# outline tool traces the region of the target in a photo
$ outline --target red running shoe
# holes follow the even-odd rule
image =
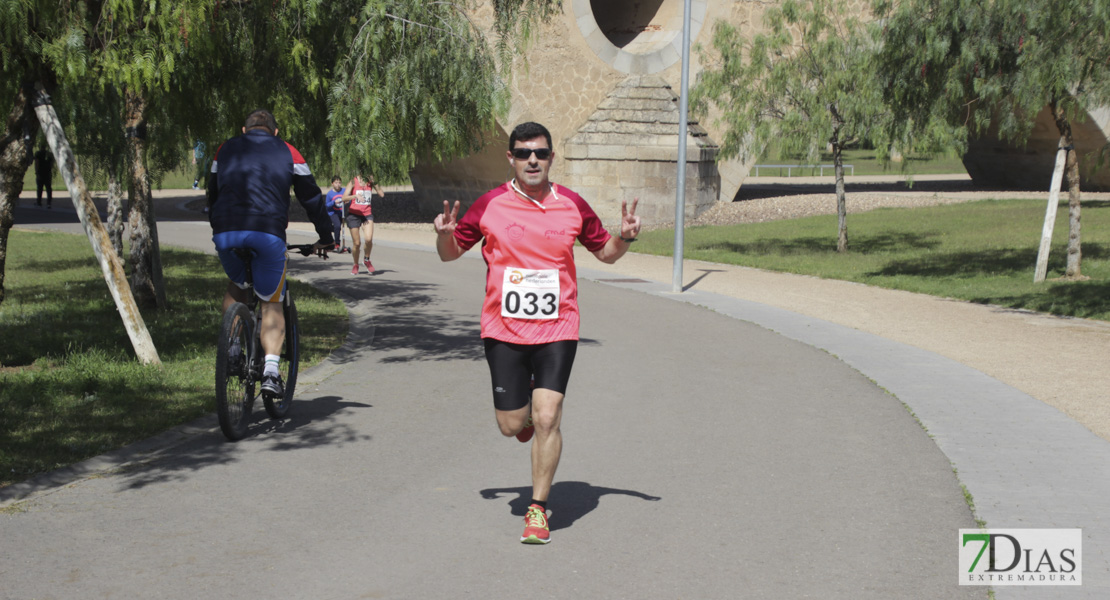
[[[353,266],[351,272],[352,275],[357,275],[359,271],[359,268],[357,264]]]
[[[367,269],[368,273],[372,275],[375,271],[375,270],[371,262],[368,259],[364,261],[364,264]]]
[[[522,543],[531,544],[546,544],[550,542],[550,533],[546,514],[545,510],[537,505],[533,504],[529,506],[525,519],[526,526],[520,540]]]
[[[529,441],[533,436],[535,430],[531,415],[527,419],[523,429],[515,435],[519,442],[525,443]]]

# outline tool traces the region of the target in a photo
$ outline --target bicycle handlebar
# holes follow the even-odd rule
[[[318,256],[325,260],[329,260],[328,251],[328,245],[317,249],[316,244],[291,245],[287,244],[287,250],[293,250],[298,252],[303,256],[309,256],[314,253]]]

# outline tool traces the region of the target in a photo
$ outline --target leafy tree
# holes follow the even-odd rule
[[[404,179],[417,160],[450,157],[475,151],[481,146],[481,132],[492,128],[496,114],[507,108],[507,94],[481,31],[472,24],[461,6],[410,0],[375,6],[368,4],[361,14],[362,27],[354,34],[348,53],[342,57],[329,92],[330,139],[337,163],[365,167],[387,180]]]
[[[179,63],[175,79],[194,90],[192,116],[185,126],[215,142],[238,133],[244,115],[261,106],[270,107],[283,132],[314,163],[315,171],[372,172],[383,182],[405,181],[415,162],[467,155],[481,146],[481,136],[508,105],[507,81],[516,51],[531,38],[533,24],[554,14],[562,6],[560,0],[494,0],[488,29],[476,21],[474,1],[430,2],[423,0],[341,0],[325,3],[312,0],[295,0],[279,3],[228,3],[212,16],[210,36],[194,38],[186,57]]]
[[[886,145],[881,137],[886,116],[881,100],[881,91],[875,73],[878,46],[874,30],[848,10],[843,0],[786,0],[781,6],[768,8],[764,14],[765,31],[747,41],[736,27],[720,20],[714,27],[712,44],[717,56],[701,51],[706,65],[690,95],[693,113],[706,115],[711,104],[720,110],[723,136],[719,158],[742,157],[745,161],[758,154],[773,140],[778,142],[783,154],[804,155],[812,163],[826,147],[831,148],[835,169],[835,185],[839,223],[837,250],[844,253],[848,247],[842,151],[849,144],[870,141],[881,147]]]
[[[127,99],[139,99],[125,106],[144,108],[151,90],[166,90],[176,57],[180,55],[189,31],[181,24],[192,21],[198,29],[204,19],[186,19],[187,15],[202,14],[212,3],[196,0],[169,3],[154,3],[137,0],[92,0],[78,3],[23,0],[1,0],[0,41],[0,67],[6,88],[41,84],[66,115],[88,118],[68,123],[68,131],[83,140],[121,140],[119,125]],[[142,304],[165,304],[147,168],[142,110],[127,137],[132,160],[126,165],[132,191],[131,240],[132,286]],[[118,164],[118,155],[102,154],[119,152],[119,143],[82,146],[82,159],[100,160],[106,167]],[[13,206],[18,194],[0,206],[0,215]],[[22,118],[33,122],[32,114],[24,109]],[[16,175],[14,168],[8,180],[22,182]],[[1,224],[5,241],[7,229]]]
[[[3,131],[0,135],[0,303],[4,298],[4,276],[9,233],[14,222],[13,211],[22,190],[24,176],[32,161],[33,144],[38,131],[30,102],[35,81],[53,85],[52,73],[36,57],[42,54],[43,38],[60,30],[59,9],[52,5],[45,6],[41,13],[34,13],[35,4],[34,0],[0,0],[0,98],[6,117]]]
[[[185,154],[180,148],[183,140],[179,132],[168,139],[152,139],[151,112],[164,96],[174,95],[171,84],[176,64],[188,48],[189,40],[205,29],[205,17],[215,9],[212,3],[199,0],[181,0],[177,2],[146,2],[142,0],[103,0],[85,22],[86,56],[79,57],[89,66],[89,74],[60,78],[64,84],[81,87],[82,79],[90,78],[98,84],[100,89],[119,99],[117,114],[122,113],[127,170],[129,174],[131,287],[141,305],[164,307],[166,300],[151,187],[152,183],[150,149],[172,147],[178,163]],[[77,69],[62,70],[64,63],[55,68],[69,75]],[[105,157],[110,166],[117,158],[111,155]]]
[[[213,151],[219,141],[238,132],[244,115],[258,107],[269,107],[279,119],[283,136],[292,140],[315,162],[316,169],[375,170],[383,181],[403,179],[417,160],[458,156],[476,148],[506,100],[504,77],[513,63],[512,52],[529,38],[533,22],[559,11],[561,0],[494,0],[488,29],[474,20],[476,6],[469,0],[426,2],[422,0],[286,0],[271,2],[188,0],[155,3],[142,0],[87,0],[79,3],[36,0],[0,0],[0,100],[12,101],[14,132],[32,122],[23,86],[41,81],[65,115],[73,118],[68,130],[82,142],[82,160],[108,175],[120,162],[119,126],[125,127],[124,163],[131,192],[132,287],[147,303],[158,298],[160,271],[149,185],[168,169],[181,164],[196,138],[206,140]],[[0,140],[0,187],[8,200],[0,200],[0,278],[11,212],[19,192],[8,183],[21,182],[31,151],[20,130]]]
[[[64,96],[69,95],[71,89],[63,89],[56,95],[54,105],[60,111],[64,111],[60,118],[66,125],[66,136],[80,151],[78,155],[84,177],[89,185],[95,188],[108,187],[106,227],[115,253],[123,259],[123,236],[125,221],[121,189],[129,171],[124,160],[126,149],[122,120],[122,100],[115,88],[100,89],[97,85],[91,90],[78,91],[74,94],[80,101],[69,101]]]
[[[23,182],[26,171],[32,162],[34,131],[32,127],[34,122],[30,108],[30,89],[25,86],[15,86],[14,91],[10,90],[1,98],[13,98],[11,108],[6,116],[3,130],[0,134],[0,304],[5,298],[4,277],[9,234],[14,222],[13,211],[23,187]]]
[[[190,52],[192,58],[180,73],[188,80],[194,70],[206,84],[192,87],[213,91],[201,97],[208,123],[188,123],[195,132],[207,129],[216,141],[239,132],[243,115],[260,106],[270,106],[285,135],[313,162],[317,172],[373,172],[380,182],[404,182],[416,162],[465,155],[482,147],[482,134],[492,128],[496,115],[507,109],[507,81],[516,51],[531,38],[534,22],[551,17],[562,5],[558,0],[494,0],[488,28],[477,22],[473,1],[377,0],[321,2],[302,0],[270,5],[243,3],[223,7],[213,21],[212,51]]]
[[[1047,105],[1051,108],[1060,137],[1059,147],[1067,150],[1065,169],[1069,195],[1069,240],[1066,276],[1081,279],[1080,181],[1078,160],[1072,140],[1072,124],[1089,110],[1110,104],[1110,2],[1103,0],[1060,0],[1052,3],[1035,0],[905,0],[899,3],[881,0],[875,4],[875,13],[885,19],[882,71],[886,80],[887,101],[898,116],[892,122],[915,134],[924,131],[927,115],[943,119],[962,135],[980,135],[994,126],[1001,137],[1020,144],[1029,138],[1034,116]]]
[[[120,258],[113,250],[109,236],[102,224],[98,215],[50,98],[41,84],[36,84],[31,104],[49,145],[64,177],[80,221],[91,243],[95,255],[138,358],[144,364],[161,364],[158,354],[129,288]]]

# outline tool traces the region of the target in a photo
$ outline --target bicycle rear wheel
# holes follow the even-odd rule
[[[273,419],[280,419],[286,416],[292,405],[299,368],[299,328],[296,307],[291,295],[287,289],[283,307],[283,311],[285,319],[285,338],[283,347],[280,355],[279,372],[284,383],[284,397],[276,398],[267,393],[263,394],[264,406],[269,416]]]
[[[234,303],[224,314],[217,346],[216,377],[216,395],[217,413],[221,430],[230,441],[240,440],[246,433],[254,397],[255,379],[251,372],[252,333],[253,321],[249,310],[243,303]]]

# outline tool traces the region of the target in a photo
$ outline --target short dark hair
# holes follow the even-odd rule
[[[249,114],[246,119],[244,126],[245,129],[250,130],[258,128],[264,128],[272,135],[276,133],[277,129],[277,125],[275,117],[268,110],[262,109],[258,109]]]
[[[341,177],[340,176],[336,174],[331,178],[331,181],[342,181]]]
[[[510,135],[509,142],[509,151],[513,150],[517,141],[525,141],[534,139],[542,136],[546,139],[549,149],[552,149],[552,139],[550,133],[543,125],[533,122],[526,122],[518,125],[514,128]]]

